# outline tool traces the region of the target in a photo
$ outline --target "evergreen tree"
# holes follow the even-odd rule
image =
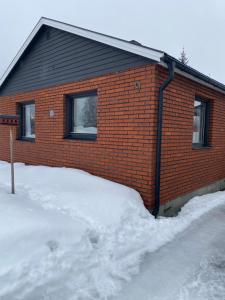
[[[182,52],[181,52],[179,60],[184,64],[187,65],[189,61],[189,60],[185,52],[184,47],[183,46]]]
[[[84,128],[85,127],[96,127],[97,120],[96,119],[96,101],[95,97],[91,97],[87,100],[86,101],[82,111],[83,118],[82,119]]]

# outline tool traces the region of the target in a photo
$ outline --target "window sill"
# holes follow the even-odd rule
[[[97,134],[70,134],[64,137],[64,139],[78,140],[95,141],[97,140]]]
[[[192,150],[205,150],[203,149],[207,150],[205,149],[210,149],[213,147],[209,145],[206,146],[202,145],[192,145]]]
[[[35,142],[35,138],[31,138],[21,137],[22,138],[18,138],[15,140],[19,141],[32,142],[34,143]]]

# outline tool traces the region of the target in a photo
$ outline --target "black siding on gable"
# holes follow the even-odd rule
[[[115,72],[146,64],[153,63],[153,61],[131,53],[82,37],[66,32],[50,27],[43,26],[10,74],[3,85],[0,90],[0,96],[19,93],[56,85],[68,82],[72,82],[113,72]]]

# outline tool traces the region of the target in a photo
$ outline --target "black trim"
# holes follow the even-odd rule
[[[69,134],[64,137],[66,139],[82,140],[88,140],[93,141],[97,140],[97,134],[83,134],[76,133],[72,134]]]
[[[15,119],[13,120],[18,119],[18,116],[17,115],[13,115],[1,114],[0,117],[0,119],[6,119],[4,118],[9,119]]]
[[[73,124],[74,114],[73,103],[74,97],[80,98],[79,97],[97,96],[97,90],[93,90],[91,91],[78,93],[68,94],[70,95],[65,95],[66,111],[65,109],[66,113],[65,119],[66,117],[65,128],[66,126],[65,131],[66,133],[64,138],[66,139],[83,140],[95,141],[97,138],[97,134],[85,133],[72,133]]]

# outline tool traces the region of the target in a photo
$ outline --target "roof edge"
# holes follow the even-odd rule
[[[160,65],[166,67],[166,63],[168,60],[171,61],[175,62],[176,66],[175,67],[175,72],[180,74],[190,79],[198,82],[217,91],[219,91],[225,94],[225,85],[216,80],[215,80],[204,74],[189,66],[184,64],[177,59],[165,53],[164,56],[161,61]]]

